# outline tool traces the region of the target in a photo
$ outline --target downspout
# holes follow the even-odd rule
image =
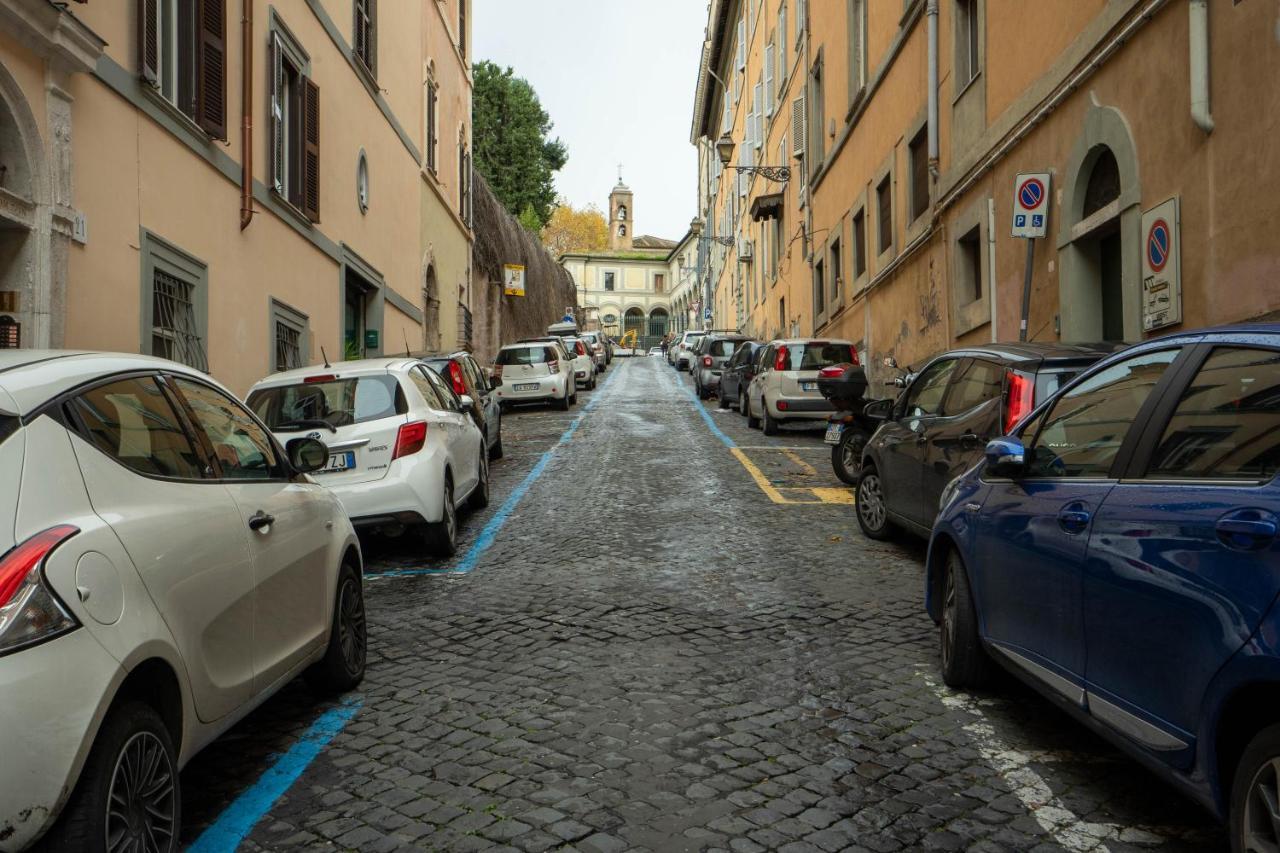
[[[940,174],[939,111],[938,93],[939,83],[939,7],[938,0],[928,0],[926,11],[928,36],[927,103],[927,123],[928,165],[931,176],[936,181]]]
[[[992,344],[998,342],[997,320],[998,316],[997,301],[996,246],[996,224],[995,203],[994,199],[988,198],[988,226],[987,230],[988,256],[987,272],[990,315],[990,331]]]
[[[246,229],[253,219],[254,211],[252,198],[253,186],[252,145],[252,102],[253,16],[253,5],[256,0],[242,0],[242,107],[241,154],[242,164],[241,187],[240,230]]]
[[[1189,0],[1189,52],[1191,115],[1194,122],[1205,134],[1211,134],[1215,126],[1211,113],[1209,31],[1208,0]]]

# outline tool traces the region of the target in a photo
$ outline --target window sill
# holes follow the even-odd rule
[[[269,191],[270,196],[277,208],[294,218],[301,224],[308,228],[312,228],[317,224],[308,218],[306,214],[281,194],[276,188],[272,187]]]
[[[374,73],[367,65],[362,57],[353,50],[351,53],[351,58],[358,76],[370,94],[376,97],[381,91]]]
[[[210,144],[215,141],[194,119],[165,97],[149,82],[143,78],[138,79],[143,92],[156,106],[181,125],[184,129],[197,136],[200,140]]]

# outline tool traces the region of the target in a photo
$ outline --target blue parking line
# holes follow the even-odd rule
[[[351,697],[342,704],[321,714],[302,737],[263,772],[253,786],[241,793],[195,841],[187,853],[222,853],[236,850],[270,808],[294,783],[320,753],[357,713],[363,704],[363,698]]]
[[[697,397],[689,387],[685,385],[681,378],[677,374],[676,381],[677,387],[694,403],[695,407],[713,434],[730,449],[737,447],[736,442],[724,433],[714,421],[706,407]]]
[[[555,445],[542,454],[535,466],[511,494],[485,526],[466,554],[451,568],[432,568],[402,569],[376,573],[365,573],[365,580],[436,575],[465,575],[474,570],[480,558],[492,545],[503,527],[522,499],[542,474],[559,448],[569,443],[587,414],[592,411],[602,398],[604,392],[618,375],[619,365],[574,419]]]

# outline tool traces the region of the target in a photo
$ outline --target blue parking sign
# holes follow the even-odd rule
[[[1022,228],[1026,226],[1026,220],[1027,218],[1025,214],[1020,214],[1015,216],[1015,227]]]

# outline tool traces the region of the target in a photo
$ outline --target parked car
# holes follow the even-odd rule
[[[565,338],[564,343],[569,352],[572,361],[575,379],[577,387],[589,390],[595,389],[597,385],[597,369],[591,351],[586,341],[580,338]]]
[[[1038,404],[1086,368],[1117,349],[1117,344],[1007,343],[948,351],[929,361],[895,402],[880,401],[876,413],[885,420],[864,447],[857,488],[857,515],[861,529],[869,538],[886,539],[901,529],[926,538],[937,514],[939,498],[946,484],[980,459],[986,442],[1011,430]]]
[[[605,372],[612,360],[612,348],[606,345],[606,339],[603,333],[598,331],[582,332],[581,336],[590,346],[599,374]]]
[[[718,394],[724,365],[740,346],[750,340],[747,335],[716,333],[702,336],[696,343],[693,349],[690,370],[699,399],[705,399]]]
[[[247,399],[251,408],[282,441],[305,433],[328,440],[329,458],[316,476],[338,497],[357,529],[377,530],[390,537],[417,530],[428,547],[446,558],[456,550],[458,506],[480,509],[489,503],[489,456],[484,437],[471,414],[476,402],[468,395],[458,396],[436,371],[414,358],[381,358],[309,367],[275,374],[255,384]]]
[[[663,351],[661,346],[657,346],[655,347],[651,347],[648,352],[649,356],[663,356]]]
[[[947,683],[961,688],[983,682],[996,661],[1227,822],[1232,851],[1259,851],[1277,848],[1277,767],[1280,763],[1280,712],[1270,698],[1280,694],[1280,483],[1280,324],[1212,329],[1144,342],[1099,363],[1042,404],[1035,413],[986,447],[985,458],[946,489],[927,557],[927,610],[941,628],[942,673]]]
[[[499,383],[495,391],[503,408],[520,403],[548,402],[566,411],[576,402],[576,385],[572,363],[559,345],[549,342],[511,344],[499,350],[494,369],[494,377]]]
[[[750,382],[754,377],[757,358],[764,346],[761,342],[749,340],[740,346],[726,362],[722,372],[718,393],[721,407],[726,408],[736,408],[745,415],[746,407],[745,400],[746,390]]]
[[[691,349],[698,339],[708,334],[705,330],[690,330],[682,333],[680,337],[669,347],[668,356],[669,363],[678,371],[688,370],[692,362]]]
[[[0,589],[0,729],[6,736],[0,768],[0,849],[19,850],[41,838],[50,851],[104,850],[106,838],[119,840],[111,849],[175,849],[181,830],[180,770],[197,752],[298,674],[328,693],[353,689],[365,675],[366,628],[359,543],[339,501],[307,474],[324,466],[330,454],[319,440],[297,436],[282,448],[263,425],[224,388],[199,371],[157,358],[10,349],[0,355]]]
[[[834,410],[832,403],[821,395],[817,386],[818,372],[825,367],[858,360],[852,342],[840,340],[787,339],[771,341],[758,357],[756,374],[747,387],[746,416],[750,427],[762,426],[765,435],[776,435],[781,424],[790,421],[825,421]]]
[[[490,460],[502,459],[503,453],[501,426],[501,407],[496,391],[497,383],[470,353],[464,351],[445,356],[425,356],[422,361],[444,377],[458,397],[469,396],[476,402],[470,413],[485,437]]]

